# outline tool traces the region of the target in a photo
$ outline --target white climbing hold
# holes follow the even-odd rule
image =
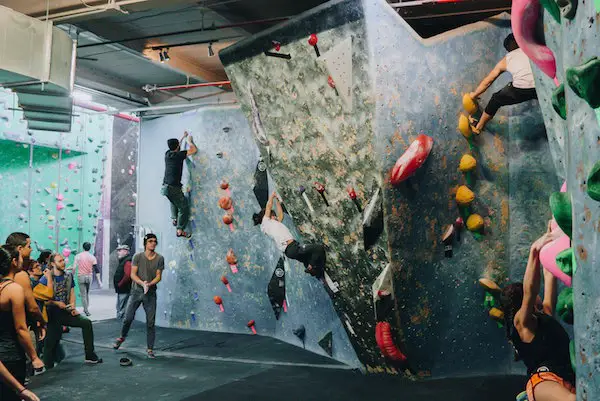
[[[173,269],[174,268],[176,267],[177,263],[175,260],[173,260],[168,263],[169,268]]]
[[[48,215],[47,217],[48,221],[53,221],[55,220],[55,216],[53,215]]]
[[[24,220],[25,219],[25,215],[24,214],[20,214],[19,217],[20,220]]]
[[[29,206],[29,202],[27,200],[23,199],[20,204],[21,206],[26,208],[27,207]]]

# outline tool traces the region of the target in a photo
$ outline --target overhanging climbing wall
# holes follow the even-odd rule
[[[575,71],[594,58],[600,58],[600,3],[596,1],[564,1],[565,6],[575,6],[573,15],[563,15],[557,22],[548,11],[543,11],[543,19],[546,44],[552,51],[557,62],[557,77],[559,82],[564,84],[566,104],[566,119],[562,119],[552,106],[552,94],[556,87],[550,78],[535,67],[536,84],[544,90],[539,93],[545,121],[549,136],[562,145],[560,156],[561,167],[560,174],[566,178],[572,199],[573,231],[571,246],[575,252],[577,271],[573,278],[575,322],[575,357],[577,365],[577,392],[579,401],[600,399],[600,364],[597,350],[600,345],[600,283],[598,273],[598,237],[600,226],[600,203],[590,197],[588,191],[598,184],[598,176],[591,180],[588,176],[600,158],[600,97],[597,92],[600,87],[600,62],[591,63],[589,68],[580,72]],[[579,93],[588,95],[587,100],[577,95],[573,88],[574,82]],[[571,75],[571,82],[566,78]]]
[[[558,184],[536,101],[503,110],[471,147],[456,129],[463,93],[472,90],[505,54],[501,43],[510,29],[506,16],[452,31],[424,41],[383,1],[333,1],[219,53],[253,129],[262,154],[305,242],[322,241],[328,248],[328,273],[341,287],[332,299],[360,359],[371,372],[394,372],[399,365],[383,358],[375,342],[376,321],[390,322],[393,337],[407,357],[413,374],[443,376],[504,373],[516,369],[502,329],[489,319],[483,303],[484,293],[476,281],[483,276],[501,282],[522,277],[530,242],[542,233],[551,214],[540,207]],[[473,189],[477,197],[471,208],[485,219],[484,235],[463,232],[451,258],[445,258],[441,235],[459,214],[454,199],[457,187],[465,182],[457,167],[463,154],[471,152],[478,162]],[[413,178],[397,187],[390,186],[388,172],[420,132],[435,140],[428,160]],[[382,193],[384,230],[379,232],[370,206],[377,206],[375,193]],[[312,185],[316,181],[325,185],[328,207]],[[359,211],[346,190],[353,186],[363,210]],[[382,283],[373,294],[372,286],[382,271],[390,273]],[[481,101],[510,80],[503,76]],[[314,213],[299,194],[298,187],[304,186]],[[391,311],[386,303],[388,289],[392,294]],[[376,319],[373,295],[379,300]],[[282,44],[279,50],[274,49],[273,41]]]
[[[304,343],[306,349],[323,354],[329,353],[318,342],[330,334],[332,341],[331,356],[352,366],[360,366],[346,333],[324,289],[317,283],[306,279],[303,266],[296,262],[280,263],[280,253],[273,242],[252,224],[252,214],[259,210],[271,191],[278,189],[268,177],[247,121],[238,107],[222,107],[197,110],[163,118],[143,120],[141,128],[138,200],[138,232],[156,232],[159,238],[158,252],[164,255],[167,264],[158,293],[157,324],[161,326],[253,334],[248,324],[252,319],[257,334],[271,336],[299,346],[304,344],[293,332],[305,332]],[[164,156],[167,140],[172,137],[180,138],[185,130],[189,130],[199,150],[186,165],[184,172],[184,185],[189,186],[192,209],[191,240],[176,238],[169,214],[169,202],[160,193],[164,170]],[[233,200],[233,207],[227,212],[219,206],[219,200],[227,195]],[[225,225],[222,217],[227,214],[233,217],[232,225]],[[219,296],[224,311],[213,301]],[[284,221],[297,233],[289,217]],[[231,248],[237,263],[227,256]],[[143,241],[136,240],[139,251]],[[269,295],[279,307],[273,307]],[[227,182],[226,190],[220,186]]]

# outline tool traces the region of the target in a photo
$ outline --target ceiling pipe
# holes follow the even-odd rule
[[[139,117],[129,115],[122,112],[109,111],[107,107],[99,105],[94,103],[73,99],[73,103],[74,105],[85,109],[90,110],[104,114],[109,114],[115,117],[135,122],[141,122]]]
[[[206,107],[215,106],[224,106],[237,105],[239,104],[237,100],[234,100],[226,102],[206,103],[200,103],[178,104],[172,105],[152,106],[143,108],[139,108],[124,110],[120,113],[139,113],[147,111],[169,110],[178,109],[186,109]],[[100,114],[108,114],[115,113],[109,111]]]
[[[183,89],[188,89],[202,87],[218,87],[231,84],[231,81],[226,81],[209,82],[193,84],[178,85],[170,86],[158,87],[155,85],[153,86],[147,85],[142,88],[147,92],[152,92],[157,90],[164,91]]]
[[[289,20],[289,17],[279,17],[277,18],[263,19],[259,20],[240,22],[241,23],[228,24],[188,30],[158,34],[149,35],[125,39],[94,43],[82,45],[78,45],[78,49],[114,44],[124,43],[133,41],[167,37],[207,31],[212,31],[233,28],[242,27],[250,25],[270,23],[280,22]]]
[[[46,15],[37,17],[42,20],[62,21],[68,19],[105,12],[109,10],[115,10],[124,13],[128,13],[120,8],[123,6],[139,3],[147,2],[149,0],[120,0],[122,1],[109,0],[106,4],[93,6],[88,6],[72,10],[50,14],[46,18]]]

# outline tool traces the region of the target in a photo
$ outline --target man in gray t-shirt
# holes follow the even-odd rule
[[[117,350],[125,340],[138,308],[142,303],[146,314],[147,336],[147,354],[150,359],[156,358],[153,351],[155,336],[156,298],[156,286],[161,280],[164,267],[164,257],[154,251],[157,245],[157,238],[155,234],[149,233],[144,238],[144,251],[135,255],[132,262],[131,277],[133,283],[120,336],[112,347]]]

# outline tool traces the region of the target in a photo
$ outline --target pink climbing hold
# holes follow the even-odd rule
[[[536,26],[540,13],[540,5],[539,0],[513,0],[511,12],[511,22],[513,33],[518,45],[529,58],[547,75],[554,80],[555,84],[559,86],[556,76],[556,61],[553,52],[546,46],[537,42],[535,38],[535,32]]]
[[[60,201],[64,200],[64,196],[62,194],[58,194],[56,198],[59,202]]]
[[[68,164],[68,169],[70,170],[74,170],[77,166],[78,165],[74,162],[72,162]]]
[[[57,204],[56,209],[58,211],[62,210],[62,208],[63,210],[65,206],[62,201],[61,203],[60,200]]]
[[[63,248],[62,253],[62,255],[66,258],[68,258],[70,255],[72,251],[68,248]]]

